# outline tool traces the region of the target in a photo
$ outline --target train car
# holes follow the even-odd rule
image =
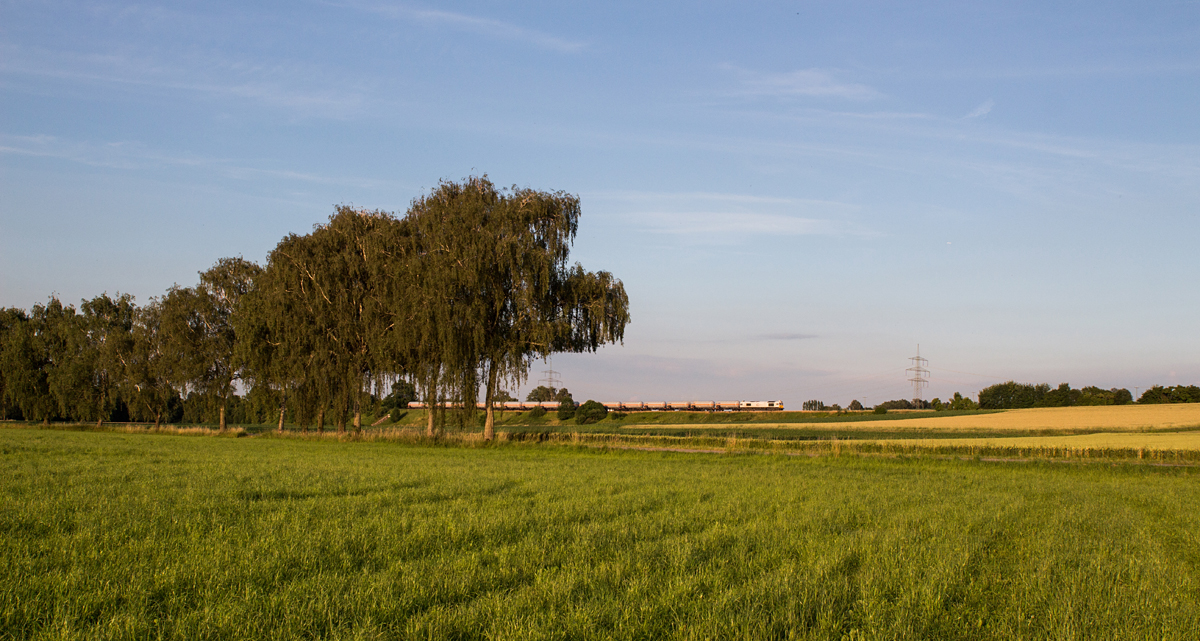
[[[716,409],[723,411],[737,411],[740,406],[741,401],[721,401],[716,403]]]
[[[687,410],[691,408],[692,402],[688,401],[681,401],[679,402],[670,402],[666,404],[668,409],[675,411]]]
[[[739,401],[739,410],[744,411],[782,411],[784,408],[783,401]]]
[[[696,401],[691,403],[691,409],[701,411],[713,411],[716,407],[716,403],[712,401]]]
[[[645,408],[645,404],[641,402],[624,402],[620,404],[623,411],[641,411]]]
[[[601,404],[609,411],[618,411],[623,409],[623,404],[619,402],[605,402]]]
[[[667,404],[663,402],[648,402],[643,403],[645,410],[661,410],[666,409]]]

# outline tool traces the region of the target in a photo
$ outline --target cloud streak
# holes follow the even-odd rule
[[[378,188],[384,181],[345,177],[330,176],[285,169],[273,169],[247,166],[225,159],[194,156],[171,155],[152,150],[137,142],[122,142],[93,143],[69,140],[50,135],[20,136],[0,134],[0,154],[47,158],[67,161],[94,167],[125,170],[142,170],[166,166],[191,168],[210,171],[232,180],[252,180],[259,177],[275,178],[280,180],[313,184],[344,185],[362,188]]]
[[[401,5],[392,5],[357,3],[345,3],[338,5],[372,13],[394,19],[408,20],[431,26],[437,26],[484,36],[496,39],[518,42],[539,48],[564,53],[578,53],[587,47],[586,42],[564,38],[501,20],[436,9],[423,9]]]
[[[239,99],[272,107],[282,107],[304,115],[342,117],[364,110],[367,101],[364,91],[324,70],[307,66],[250,64],[215,57],[184,59],[172,63],[124,53],[83,53],[25,48],[10,45],[0,48],[0,74],[41,78],[71,82],[100,83]]]
[[[990,113],[995,104],[992,99],[988,99],[962,118],[965,120],[974,119],[983,117]]]
[[[756,337],[762,340],[770,340],[787,341],[802,340],[818,338],[818,336],[814,334],[794,333],[771,333],[769,334],[763,334]]]
[[[862,84],[841,82],[829,71],[813,68],[781,73],[760,72],[725,64],[721,68],[734,73],[741,82],[742,88],[738,93],[742,95],[770,97],[800,97],[837,98],[863,101],[882,97],[881,93],[870,87]]]

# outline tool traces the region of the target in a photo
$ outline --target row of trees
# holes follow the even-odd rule
[[[1133,397],[1129,390],[1116,388],[1106,389],[1090,386],[1079,389],[1072,389],[1068,383],[1062,383],[1056,388],[1051,388],[1049,384],[1032,384],[1009,381],[984,388],[979,393],[979,406],[983,409],[1013,409],[1039,407],[1094,406],[1105,405],[1122,405],[1132,403]]]
[[[621,339],[630,314],[623,284],[608,272],[590,272],[567,262],[581,212],[577,196],[516,188],[500,191],[485,176],[441,184],[429,194],[415,200],[404,216],[342,207],[309,234],[287,236],[271,251],[263,267],[240,258],[222,258],[192,287],[175,287],[141,308],[128,296],[101,296],[83,303],[80,313],[54,299],[29,311],[6,309],[0,315],[0,398],[27,419],[71,418],[104,421],[120,402],[133,414],[160,422],[174,400],[196,394],[210,401],[224,430],[230,400],[239,384],[277,401],[279,428],[289,411],[301,425],[335,423],[344,432],[348,420],[359,430],[365,404],[399,381],[408,381],[431,407],[426,430],[431,435],[447,421],[447,405],[457,404],[455,421],[470,424],[480,397],[486,402],[485,438],[494,438],[494,405],[507,384],[520,385],[535,360],[557,352],[586,352]]]

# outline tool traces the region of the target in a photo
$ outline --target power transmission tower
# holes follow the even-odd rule
[[[552,360],[548,357],[546,361],[547,363],[547,369],[543,371],[544,375],[538,382],[548,388],[556,391],[562,387],[562,382],[560,377],[560,373],[552,369]]]
[[[905,373],[909,375],[908,381],[912,383],[913,387],[913,404],[919,408],[922,406],[922,391],[928,385],[930,372],[926,367],[929,361],[919,355],[919,343],[917,349],[917,356],[908,359],[913,362],[913,366],[907,369]]]

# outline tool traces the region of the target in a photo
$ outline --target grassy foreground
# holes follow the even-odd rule
[[[495,448],[423,447],[404,444],[0,429],[0,638],[803,638],[834,639],[1003,638],[1196,638],[1200,630],[1200,488],[1193,469],[840,457],[729,456],[583,450],[559,446],[511,444]]]

